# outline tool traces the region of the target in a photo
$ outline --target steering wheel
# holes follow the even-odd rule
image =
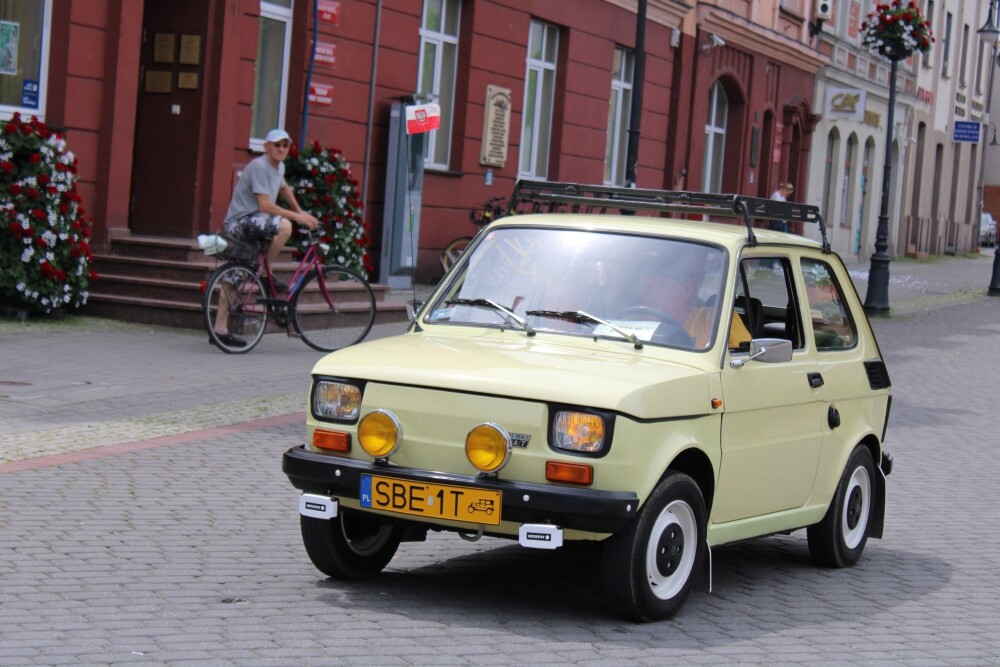
[[[615,314],[615,319],[632,319],[628,316],[653,317],[661,322],[651,337],[651,342],[684,347],[690,347],[694,345],[694,339],[676,318],[661,310],[643,305],[635,305],[627,308]]]

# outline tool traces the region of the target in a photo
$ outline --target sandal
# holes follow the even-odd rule
[[[237,348],[244,347],[248,344],[244,339],[239,338],[229,333],[223,334],[216,334],[220,343],[227,347]]]

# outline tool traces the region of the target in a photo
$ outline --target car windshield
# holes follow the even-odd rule
[[[489,231],[464,254],[441,296],[424,310],[426,323],[503,328],[522,331],[529,335],[535,332],[598,337],[694,350],[708,349],[715,341],[725,254],[719,247],[683,240],[595,231],[549,228],[501,227]]]

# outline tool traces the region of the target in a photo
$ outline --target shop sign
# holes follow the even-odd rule
[[[330,68],[335,68],[336,64],[336,43],[317,41],[315,47],[315,63],[326,66]]]
[[[836,88],[832,87],[827,89],[825,115],[841,119],[858,121],[863,120],[866,103],[866,91],[852,88]]]
[[[982,126],[981,122],[971,121],[955,121],[953,131],[953,141],[965,143],[980,143],[980,130]]]
[[[318,8],[317,6],[319,20],[335,27],[339,27],[339,22],[340,2],[325,0],[318,0]]]
[[[327,108],[332,108],[332,98],[333,86],[324,84],[309,83],[309,100],[310,104],[320,107]]]

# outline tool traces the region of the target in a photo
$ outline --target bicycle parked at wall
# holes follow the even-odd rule
[[[503,216],[506,209],[506,196],[496,196],[484,203],[473,207],[469,212],[470,222],[481,228],[493,220]],[[456,261],[472,240],[473,236],[463,236],[450,241],[441,254],[440,259],[443,268],[446,272]]]
[[[204,285],[203,306],[204,321],[211,342],[226,353],[246,353],[258,344],[271,321],[284,329],[289,336],[297,336],[315,350],[329,352],[358,343],[369,333],[376,316],[375,298],[372,288],[362,276],[344,267],[321,263],[325,252],[318,230],[298,230],[308,236],[308,247],[289,281],[287,294],[279,294],[275,287],[275,279],[267,258],[267,243],[248,244],[223,236],[221,245],[213,238],[205,252],[217,251],[227,262],[216,269]],[[215,329],[223,322],[227,332],[220,335]],[[229,315],[219,315],[220,307]]]

